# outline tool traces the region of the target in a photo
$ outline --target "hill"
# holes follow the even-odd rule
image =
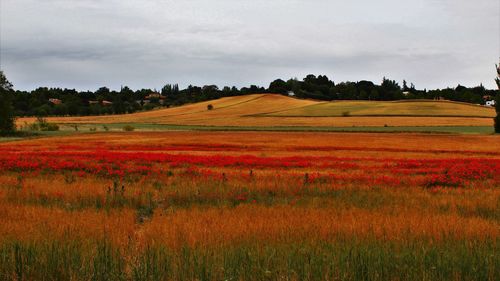
[[[358,101],[345,101],[325,102],[297,99],[280,95],[268,94],[256,94],[252,95],[230,97],[172,108],[161,109],[152,111],[121,115],[75,117],[58,117],[48,118],[49,121],[58,123],[103,124],[129,123],[148,124],[219,126],[256,126],[260,127],[285,126],[328,126],[333,127],[373,126],[491,126],[495,110],[479,106],[462,103],[442,101],[400,101],[392,102]],[[17,123],[32,122],[35,118],[20,118]],[[211,111],[207,109],[209,103],[214,107]]]

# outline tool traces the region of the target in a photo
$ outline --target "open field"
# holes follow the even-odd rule
[[[378,102],[360,101],[322,102],[307,100],[301,100],[278,95],[262,94],[232,97],[178,107],[124,115],[77,117],[52,117],[47,120],[60,124],[113,124],[117,123],[195,126],[270,127],[352,127],[472,127],[489,127],[493,126],[492,118],[495,114],[493,109],[480,106],[452,102],[430,101]],[[21,118],[16,122],[19,126],[33,122],[35,118]],[[214,106],[214,110],[206,110],[209,104]],[[346,111],[351,116],[343,116]]]
[[[329,102],[320,103],[303,107],[280,111],[268,114],[265,116],[294,116],[299,117],[303,116],[312,117],[339,117],[344,115],[355,116],[424,116],[428,117],[432,116],[437,117],[485,117],[492,118],[496,115],[493,109],[482,106],[456,102],[446,101],[423,101],[413,100],[411,101],[351,101]]]
[[[0,143],[0,280],[496,280],[500,274],[500,143],[497,136],[474,135],[291,132],[117,132],[82,134]]]

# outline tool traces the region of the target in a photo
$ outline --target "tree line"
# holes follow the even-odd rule
[[[493,99],[497,94],[497,90],[490,90],[481,85],[476,87],[467,87],[459,85],[453,88],[429,90],[425,89],[419,90],[411,83],[403,81],[402,85],[395,81],[384,77],[379,85],[370,81],[346,82],[336,83],[324,75],[317,76],[310,74],[301,80],[294,78],[286,81],[281,79],[274,80],[267,88],[254,85],[241,88],[225,86],[221,89],[215,85],[195,86],[191,85],[181,90],[177,84],[166,84],[161,90],[147,89],[133,90],[124,85],[118,92],[103,86],[95,91],[78,91],[74,89],[67,89],[40,87],[31,91],[16,90],[0,70],[0,79],[2,95],[0,110],[4,115],[9,112],[9,116],[2,116],[2,122],[6,122],[15,116],[73,116],[96,115],[121,114],[153,109],[159,107],[169,107],[227,97],[261,93],[272,93],[293,96],[299,98],[329,101],[338,100],[374,100],[387,101],[409,99],[443,99],[483,105],[486,99]]]
[[[384,78],[380,85],[369,81],[347,82],[335,83],[326,76],[307,75],[303,80],[294,79],[284,80],[278,79],[270,83],[267,88],[254,85],[242,88],[232,87],[225,87],[221,89],[215,85],[195,86],[191,85],[181,90],[177,84],[167,84],[161,90],[147,89],[133,90],[126,86],[117,91],[104,87],[100,88],[95,91],[78,91],[74,89],[67,89],[40,87],[31,91],[12,90],[11,99],[15,116],[77,116],[133,113],[137,111],[148,110],[158,107],[168,107],[216,99],[224,97],[261,93],[273,93],[287,95],[292,95],[298,98],[323,100],[327,101],[338,100],[381,100],[386,101],[406,99],[442,99],[479,104],[484,104],[485,98],[494,97],[496,93],[481,86],[469,88],[460,85],[454,88],[431,90],[417,90],[413,84],[408,85],[405,80],[400,86],[396,81]]]

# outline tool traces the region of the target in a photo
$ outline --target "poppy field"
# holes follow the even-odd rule
[[[271,132],[117,132],[77,134],[55,138],[42,138],[0,143],[0,280],[498,280],[500,272],[500,142],[496,136],[480,135]]]

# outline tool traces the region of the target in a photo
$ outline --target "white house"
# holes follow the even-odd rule
[[[293,91],[289,91],[288,94],[288,96],[293,97],[295,96],[295,93]]]
[[[485,105],[490,107],[495,106],[496,103],[495,100],[489,100],[487,101],[486,101]]]

